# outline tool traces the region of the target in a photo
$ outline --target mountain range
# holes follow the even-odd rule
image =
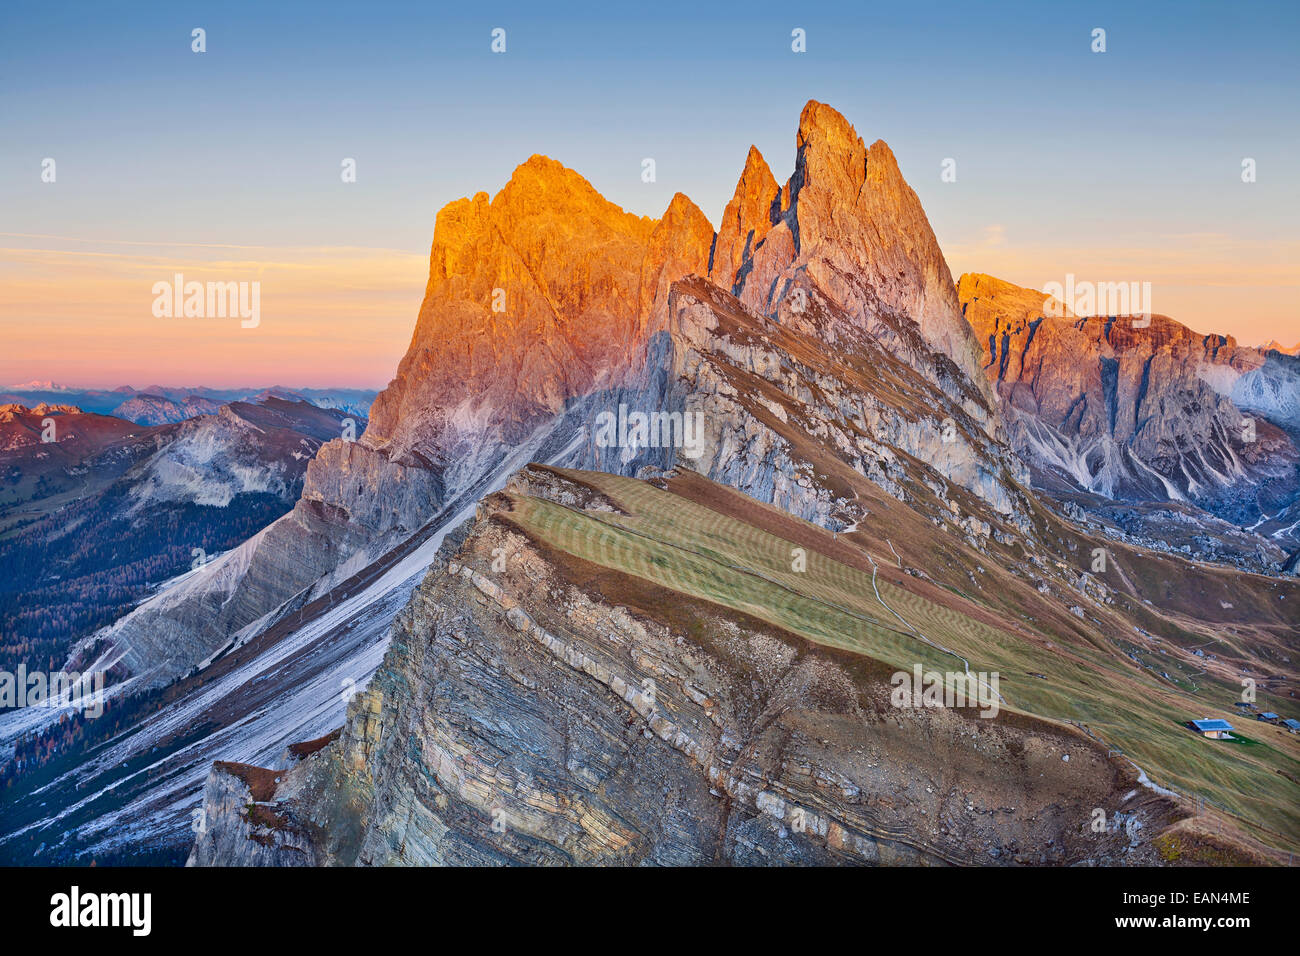
[[[1284,727],[1260,721],[1234,743],[1203,739],[1185,725],[1206,716],[1241,721],[1242,678],[1255,682],[1258,708],[1296,717],[1299,364],[1293,356],[1192,333],[1168,317],[1080,317],[1044,307],[1045,296],[984,275],[953,278],[918,198],[883,141],[868,145],[835,109],[810,101],[798,119],[793,172],[782,185],[752,147],[718,228],[680,192],[657,221],[625,213],[560,162],[534,155],[493,198],[482,192],[442,208],[435,224],[428,285],[409,348],[358,440],[321,440],[291,510],[78,643],[71,656],[78,669],[111,671],[109,727],[15,782],[0,854],[10,861],[171,861],[197,865],[954,863],[973,864],[1279,863],[1300,841],[1300,745]],[[979,690],[981,708],[899,704],[899,681],[915,673]],[[54,718],[22,712],[0,717],[0,743],[17,753]]]
[[[277,397],[290,401],[307,402],[318,407],[335,409],[363,419],[376,393],[372,390],[316,388],[290,389],[281,386],[225,389],[202,387],[183,388],[152,385],[141,389],[125,386],[109,389],[82,388],[34,380],[9,387],[0,396],[0,403],[34,405],[42,403],[72,405],[84,411],[118,417],[144,426],[179,422],[197,415],[214,413],[220,406],[234,401],[255,402],[267,397]]]
[[[364,419],[353,421],[339,411],[268,396],[257,402],[233,402],[175,424],[139,426],[121,418],[86,412],[72,405],[0,405],[0,617],[6,661],[33,669],[55,667],[69,656],[71,645],[127,611],[169,579],[194,569],[240,542],[286,511],[299,496],[308,462],[323,442],[364,429]]]
[[[1077,317],[1062,303],[1046,304],[1044,295],[983,275],[965,275],[957,285],[962,308],[983,349],[982,365],[998,393],[1015,452],[1033,469],[1035,486],[1053,491],[1148,544],[1174,545],[1181,551],[1268,573],[1279,570],[1300,548],[1300,359],[1277,350],[1244,348],[1227,336],[1197,334],[1164,315]]]

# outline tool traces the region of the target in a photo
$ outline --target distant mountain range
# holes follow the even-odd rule
[[[32,405],[43,402],[74,405],[87,412],[111,415],[145,426],[178,422],[200,414],[211,414],[221,405],[237,401],[257,401],[264,397],[275,396],[291,401],[305,401],[322,408],[335,408],[349,415],[366,418],[377,391],[346,388],[312,388],[292,389],[279,386],[229,389],[173,387],[154,385],[139,389],[124,385],[113,389],[80,388],[61,385],[50,381],[33,381],[8,387],[0,396],[0,404],[9,403]]]
[[[1283,345],[1275,340],[1273,340],[1259,348],[1265,352],[1273,350],[1279,351],[1292,356],[1300,356],[1300,341],[1289,347]]]
[[[119,417],[86,412],[73,405],[0,405],[0,652],[11,665],[21,662],[34,669],[67,657],[72,642],[124,613],[158,584],[233,547],[288,509],[299,495],[308,464],[321,445],[335,437],[364,434],[366,419],[266,394],[256,401],[227,403],[177,423],[140,426]]]

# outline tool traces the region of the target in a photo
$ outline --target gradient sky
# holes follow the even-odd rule
[[[1154,308],[1200,331],[1232,334],[1245,344],[1300,341],[1300,3],[1134,3],[704,4],[631,5],[262,3],[5,4],[0,26],[0,386],[36,378],[83,385],[159,384],[380,386],[389,380],[415,326],[437,208],[482,189],[494,195],[529,154],[546,153],[580,172],[608,198],[633,212],[657,217],[680,189],[717,224],[753,142],[783,182],[792,169],[798,112],[810,97],[832,103],[868,142],[886,139],[922,200],[954,274],[981,270],[1037,289],[1070,273],[1096,281],[1151,281]],[[193,279],[260,279],[262,320],[255,330],[221,319],[154,319],[151,286],[178,271]],[[491,28],[507,29],[507,53],[490,53]],[[790,52],[792,28],[807,30],[807,54]],[[1107,53],[1090,52],[1092,28],[1107,29]],[[342,158],[356,158],[358,182],[340,182]],[[1258,182],[1241,183],[1242,157],[1257,160]],[[207,30],[207,53],[190,52],[192,28]],[[641,182],[641,158],[656,159],[657,182]],[[56,159],[57,182],[41,183],[42,158]],[[940,182],[942,160],[957,159],[957,182]]]

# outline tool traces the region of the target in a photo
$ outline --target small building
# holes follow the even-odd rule
[[[1292,733],[1300,733],[1300,721],[1293,718],[1289,718],[1281,721],[1281,725],[1287,728]]]
[[[1257,720],[1275,723],[1279,720],[1279,716],[1275,713],[1271,712],[1264,712],[1257,715]]]
[[[1243,710],[1250,710],[1254,709],[1254,703],[1243,701],[1238,701],[1234,702],[1234,706]]]
[[[1191,721],[1190,726],[1205,737],[1219,739],[1231,739],[1232,726],[1228,721],[1221,719],[1207,719]]]

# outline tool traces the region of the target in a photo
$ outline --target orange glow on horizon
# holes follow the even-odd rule
[[[282,385],[381,388],[392,378],[414,329],[428,274],[428,256],[399,250],[343,247],[282,248],[86,241],[40,237],[11,237],[0,261],[0,312],[6,349],[0,356],[0,387],[37,378],[77,386],[159,385],[229,387]],[[1217,235],[1165,236],[1159,245],[1106,248],[1012,245],[999,227],[991,225],[977,241],[944,246],[954,279],[964,272],[982,272],[1035,289],[1070,272],[1097,281],[1143,280],[1153,282],[1153,308],[1201,333],[1232,334],[1242,345],[1262,345],[1274,339],[1288,347],[1300,340],[1300,316],[1297,312],[1296,244],[1244,242]],[[260,282],[260,320],[256,328],[242,328],[239,318],[155,318],[153,284],[171,281],[177,272],[197,282]]]
[[[395,250],[346,248],[238,249],[219,247],[167,248],[181,256],[108,247],[111,251],[66,245],[62,248],[7,248],[0,266],[0,314],[4,315],[6,350],[0,358],[0,387],[33,378],[83,386],[149,385],[381,387],[390,380],[409,341],[427,278],[428,257]],[[260,282],[260,320],[255,328],[242,328],[240,318],[155,318],[153,284],[172,282],[179,272],[188,282]]]

